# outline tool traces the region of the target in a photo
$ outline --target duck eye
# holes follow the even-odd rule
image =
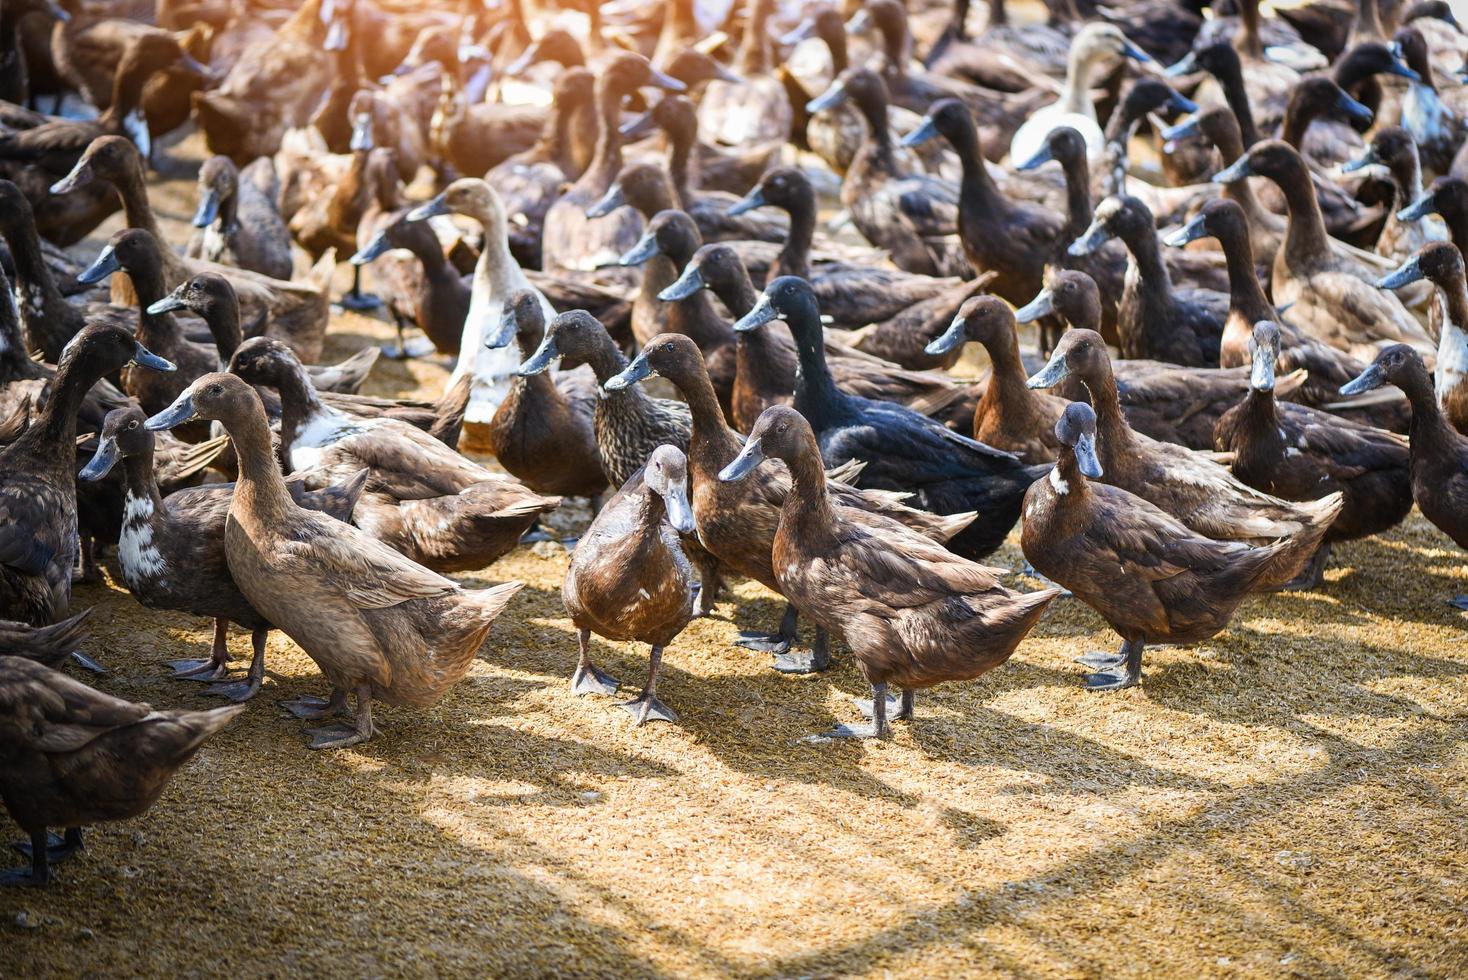
[[[210,393],[218,395],[222,393],[222,386],[218,383],[210,385]]]
[[[128,424],[128,430],[135,430],[139,423],[135,420],[130,420]]]

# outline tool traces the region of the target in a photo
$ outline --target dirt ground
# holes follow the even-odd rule
[[[916,720],[884,744],[806,744],[801,737],[857,717],[850,699],[867,691],[845,650],[827,675],[786,678],[730,643],[738,629],[772,625],[779,602],[756,584],[739,584],[667,649],[659,692],[682,721],[634,729],[615,699],[574,697],[567,687],[577,644],[558,597],[568,555],[556,542],[521,548],[465,582],[526,581],[464,682],[431,710],[380,709],[381,736],[356,749],[316,754],[275,701],[323,689],[314,665],[280,633],[270,642],[267,685],[242,719],[205,746],[144,818],[92,829],[85,854],[60,867],[49,892],[0,891],[0,975],[455,975],[746,976],[919,975],[1461,975],[1468,970],[1468,621],[1443,601],[1468,583],[1464,554],[1416,514],[1392,535],[1339,549],[1322,591],[1251,598],[1222,636],[1189,649],[1149,649],[1144,687],[1106,696],[1084,692],[1075,656],[1117,640],[1082,603],[1060,600],[1008,664],[978,682],[922,694]],[[169,680],[163,661],[208,650],[207,622],[139,607],[116,579],[77,589],[78,606],[99,606],[88,651],[110,669],[100,688],[160,707],[209,706],[199,686]],[[447,375],[438,363],[382,364],[369,390],[382,394],[436,394]],[[646,648],[597,641],[594,656],[634,695],[646,671]],[[334,324],[327,361],[391,336],[385,323],[346,314]],[[191,180],[159,181],[155,197],[172,230],[193,211]],[[586,519],[577,506],[555,522],[567,534]],[[1014,539],[993,563],[1018,568]],[[230,646],[243,665],[248,637],[235,633]],[[193,139],[173,153],[198,156]]]

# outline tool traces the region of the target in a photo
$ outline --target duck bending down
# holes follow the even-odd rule
[[[1279,577],[1279,566],[1297,567],[1307,561],[1319,541],[1309,526],[1261,546],[1206,538],[1145,499],[1119,487],[1099,482],[1106,473],[1097,449],[1105,445],[1106,433],[1098,435],[1096,414],[1079,401],[1068,406],[1055,431],[1063,449],[1051,476],[1034,484],[1027,494],[1021,544],[1026,558],[1037,571],[1066,588],[1101,615],[1124,641],[1120,655],[1088,654],[1080,661],[1099,670],[1086,678],[1088,690],[1116,690],[1140,684],[1143,648],[1148,643],[1192,644],[1206,639],[1225,629],[1243,598]],[[1326,523],[1342,508],[1340,494],[1327,498]]]
[[[101,670],[77,648],[88,633],[86,624],[92,612],[92,607],[68,618],[46,626],[34,626],[14,621],[0,619],[0,657],[22,657],[57,669],[69,659],[75,659],[84,666]]]
[[[694,532],[694,516],[688,499],[687,458],[674,446],[659,446],[644,466],[607,502],[578,541],[562,586],[562,601],[578,632],[579,658],[571,687],[578,696],[593,693],[614,694],[620,682],[598,668],[590,659],[589,642],[592,632],[610,640],[644,642],[651,646],[647,680],[638,698],[623,704],[638,726],[650,720],[676,722],[679,716],[656,697],[656,684],[663,651],[691,620],[694,612],[693,571],[679,538]]]
[[[940,423],[901,405],[854,396],[837,388],[825,360],[819,309],[809,283],[790,275],[773,281],[752,311],[735,324],[736,332],[758,329],[776,318],[786,321],[797,346],[799,360],[794,405],[818,433],[822,455],[831,466],[855,460],[867,463],[858,480],[862,487],[913,492],[915,505],[939,515],[979,511],[985,520],[971,524],[948,543],[957,554],[981,558],[996,549],[1019,516],[1018,510],[1025,488],[1045,468],[1024,466],[1017,458],[947,429]]]
[[[867,513],[854,520],[850,510],[832,505],[816,434],[796,409],[776,405],[765,411],[736,457],[718,475],[722,481],[745,479],[765,459],[781,459],[791,474],[791,487],[782,505],[771,556],[780,589],[798,609],[847,642],[872,687],[871,724],[836,726],[825,737],[885,738],[890,734],[888,684],[903,689],[893,720],[911,719],[915,692],[943,682],[973,680],[1005,662],[1059,592],[1053,588],[1023,595],[999,585],[999,571],[967,560],[897,522]]]
[[[654,338],[622,372],[606,381],[608,391],[622,390],[653,375],[663,376],[677,387],[690,408],[692,424],[688,456],[692,479],[692,503],[699,541],[718,559],[721,566],[757,581],[774,591],[780,591],[770,556],[780,508],[790,488],[788,469],[776,463],[733,485],[719,480],[716,475],[733,460],[746,440],[727,426],[697,347],[685,335],[667,334]],[[941,517],[901,504],[902,495],[873,490],[857,490],[833,479],[828,487],[834,507],[876,514],[895,520],[936,541],[948,541],[974,518],[972,513]],[[796,609],[789,605],[777,634],[742,632],[738,645],[775,654],[774,669],[792,674],[825,669],[829,661],[825,630],[819,627],[811,654],[792,654],[788,650],[796,635]],[[860,514],[850,514],[851,521],[862,521]]]
[[[297,643],[318,665],[333,689],[329,699],[300,698],[289,706],[298,717],[327,719],[346,712],[347,694],[356,695],[354,725],[337,724],[312,731],[311,748],[338,748],[362,743],[373,736],[372,701],[427,708],[464,677],[496,618],[524,584],[516,581],[472,592],[418,564],[365,531],[294,503],[271,451],[268,424],[258,396],[243,380],[232,375],[208,374],[194,382],[168,409],[146,421],[148,429],[165,429],[197,417],[221,422],[231,437],[240,460],[240,475],[232,493],[225,529],[225,549],[230,575],[252,607]]]
[[[70,602],[72,572],[77,560],[78,524],[75,476],[77,415],[88,392],[98,380],[132,362],[157,371],[174,371],[173,364],[142,347],[121,325],[86,326],[63,352],[49,400],[24,432],[0,452],[0,617],[41,627],[65,616]]]
[[[1420,354],[1408,345],[1397,344],[1384,348],[1362,374],[1341,389],[1344,395],[1356,395],[1387,385],[1394,385],[1404,392],[1412,406],[1412,420],[1409,432],[1409,457],[1413,498],[1425,517],[1462,548],[1468,548],[1468,439],[1450,425],[1436,399],[1431,378]],[[1468,611],[1468,593],[1452,598],[1451,605]]]
[[[118,563],[124,584],[138,601],[147,607],[181,611],[214,619],[214,641],[209,659],[169,661],[176,677],[212,684],[208,692],[243,702],[259,692],[264,676],[265,646],[271,626],[242,595],[229,574],[224,547],[225,526],[233,485],[213,483],[163,496],[154,473],[154,434],[145,428],[146,414],[134,406],[108,413],[94,456],[77,476],[84,481],[100,481],[121,461],[124,472],[123,524],[118,541]],[[293,496],[300,505],[348,522],[369,473],[364,469],[345,485],[314,492],[304,491],[300,481],[287,482]],[[245,680],[229,679],[227,629],[231,622],[251,631],[253,657]]]
[[[1332,524],[1304,579],[1312,586],[1320,585],[1331,544],[1381,533],[1401,522],[1413,506],[1407,440],[1395,433],[1353,422],[1304,405],[1277,402],[1274,396],[1275,364],[1280,351],[1281,329],[1265,319],[1256,324],[1251,340],[1252,374],[1250,390],[1241,403],[1221,417],[1215,429],[1215,449],[1236,454],[1229,470],[1238,478],[1254,488],[1289,501],[1313,500],[1340,490],[1344,494],[1341,514]]]
[[[1224,468],[1196,452],[1174,444],[1156,441],[1131,429],[1120,409],[1116,383],[1105,346],[1099,335],[1086,329],[1066,332],[1046,367],[1028,381],[1032,388],[1050,388],[1072,374],[1083,381],[1099,424],[1101,461],[1105,468],[1105,481],[1151,502],[1196,532],[1218,541],[1238,541],[1258,544],[1289,538],[1299,542],[1314,541],[1308,548],[1286,552],[1299,560],[1277,562],[1262,581],[1266,588],[1280,588],[1293,579],[1307,563],[1340,509],[1338,496],[1318,501],[1294,503],[1265,494],[1236,479]]]
[[[356,417],[325,403],[288,347],[265,338],[257,338],[241,346],[229,364],[230,371],[252,385],[266,385],[279,391],[281,400],[280,451],[289,469],[303,478],[309,490],[349,482],[363,467],[370,471],[367,489],[353,515],[356,525],[421,565],[443,572],[483,568],[510,550],[539,515],[556,507],[560,498],[540,496],[513,480],[488,471],[445,445],[439,438],[395,417]]]
[[[0,747],[0,798],[16,823],[29,835],[30,867],[0,873],[0,883],[45,887],[50,881],[50,864],[69,857],[83,847],[82,827],[93,823],[128,819],[148,811],[175,773],[212,736],[245,710],[244,705],[229,705],[205,711],[159,711],[144,703],[132,703],[103,693],[31,659],[0,656],[0,729],[7,733]],[[48,827],[65,827],[65,838],[53,843]]]

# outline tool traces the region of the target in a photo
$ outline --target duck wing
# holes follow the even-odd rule
[[[337,592],[359,609],[379,609],[394,606],[407,601],[447,595],[459,591],[454,582],[412,561],[385,544],[352,526],[313,512],[304,512],[303,527],[306,533],[280,538],[278,559],[281,573],[306,576]]]
[[[2,657],[0,661],[0,741],[32,752],[48,754],[72,752],[117,728],[140,722],[153,712],[148,704],[136,704],[108,695],[38,663],[20,657]]]

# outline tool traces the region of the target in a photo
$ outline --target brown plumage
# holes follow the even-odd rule
[[[241,170],[228,157],[217,155],[205,161],[198,175],[199,201],[192,223],[196,229],[187,251],[188,256],[239,267],[281,280],[289,280],[293,274],[290,232],[278,210],[279,184],[271,158],[260,158]]]
[[[78,646],[88,633],[86,623],[93,609],[89,608],[77,614],[48,626],[35,626],[8,620],[0,620],[0,656],[26,658],[56,669],[78,652]]]

